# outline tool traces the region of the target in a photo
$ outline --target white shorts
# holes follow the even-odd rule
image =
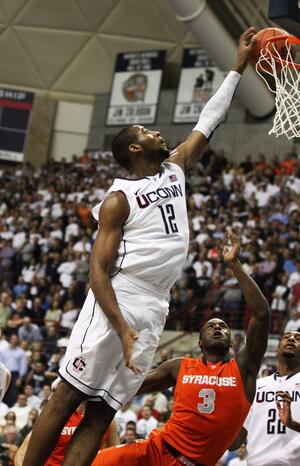
[[[133,359],[136,365],[141,369],[141,373],[136,375],[129,369],[125,367],[120,339],[95,299],[93,292],[90,290],[71,335],[63,364],[59,371],[60,379],[64,380],[94,401],[104,399],[110,406],[117,410],[126,402],[132,399],[141,385],[146,373],[150,367],[163,330],[168,310],[168,295],[166,291],[164,296],[155,289],[149,289],[132,282],[128,277],[119,274],[111,280],[119,307],[127,323],[139,332],[139,338],[134,344]],[[54,388],[60,380],[54,382]]]
[[[3,363],[0,362],[0,402],[2,401],[5,394],[7,390],[7,384],[8,370]]]

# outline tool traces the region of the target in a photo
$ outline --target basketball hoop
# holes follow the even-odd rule
[[[288,35],[282,35],[271,37],[262,49],[256,65],[256,70],[259,75],[264,81],[271,92],[275,94],[275,101],[276,111],[273,126],[268,135],[274,134],[277,137],[285,134],[288,139],[300,137],[300,64],[295,63],[295,49],[294,45],[300,45],[300,39],[294,36]],[[275,44],[279,41],[285,41],[285,58],[281,56]],[[265,75],[271,76],[275,83],[275,89],[271,87]]]

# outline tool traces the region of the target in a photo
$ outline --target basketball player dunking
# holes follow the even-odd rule
[[[189,238],[185,193],[185,179],[184,172],[196,164],[214,130],[225,118],[242,73],[246,67],[255,39],[255,31],[251,27],[241,36],[235,69],[229,73],[220,87],[203,109],[198,122],[186,141],[170,153],[158,131],[149,130],[139,125],[134,125],[121,131],[112,142],[112,152],[117,162],[128,170],[130,178],[123,179],[117,178],[109,190],[103,203],[94,209],[100,228],[93,247],[90,268],[90,290],[73,330],[56,387],[56,391],[35,424],[23,466],[41,466],[50,454],[67,419],[83,399],[88,399],[85,414],[70,443],[64,461],[64,466],[89,466],[96,453],[101,437],[106,430],[116,411],[137,392],[151,363],[163,329],[168,311],[168,295],[186,260]]]
[[[242,426],[255,395],[256,379],[267,344],[270,312],[268,303],[253,280],[244,270],[238,260],[239,241],[229,229],[228,236],[231,246],[225,246],[223,254],[225,261],[229,263],[242,291],[247,303],[254,311],[248,327],[246,345],[238,354],[235,360],[228,360],[228,354],[231,343],[230,331],[226,323],[219,319],[212,319],[206,322],[200,332],[199,345],[203,352],[201,359],[179,358],[167,361],[147,375],[139,392],[156,391],[175,385],[175,401],[173,415],[161,430],[154,431],[147,440],[120,448],[109,449],[99,453],[92,466],[111,466],[115,465],[130,466],[178,466],[178,464],[193,466],[214,466],[233,441]]]

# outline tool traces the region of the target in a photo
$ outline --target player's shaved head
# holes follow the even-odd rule
[[[214,322],[220,322],[225,325],[228,329],[229,330],[230,330],[228,326],[224,320],[217,318],[212,318],[207,321],[200,327],[199,336],[199,340],[203,339],[202,338],[203,333],[205,329],[209,324],[209,323]]]
[[[216,356],[220,356],[222,358],[226,356],[230,348],[231,344],[231,334],[230,330],[228,326],[222,319],[217,318],[213,318],[209,320],[201,327],[199,337],[199,347],[202,349],[203,353],[209,353]]]
[[[114,138],[111,144],[111,148],[113,155],[114,159],[124,168],[129,171],[130,167],[130,155],[129,146],[137,142],[138,137],[138,133],[140,129],[140,125],[131,125],[126,127],[119,132]]]

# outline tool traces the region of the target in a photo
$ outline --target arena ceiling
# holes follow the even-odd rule
[[[47,92],[51,95],[78,98],[90,97],[96,93],[107,93],[110,89],[116,53],[125,51],[138,50],[167,49],[168,53],[168,63],[180,64],[183,47],[198,45],[197,41],[184,25],[177,21],[168,0],[10,0],[0,2],[0,85],[11,87],[15,86]],[[257,2],[265,6],[267,2],[255,0],[217,0],[231,10],[232,20],[236,14],[242,19],[240,24],[254,24],[252,20],[261,26],[257,18],[257,8],[251,8]]]

